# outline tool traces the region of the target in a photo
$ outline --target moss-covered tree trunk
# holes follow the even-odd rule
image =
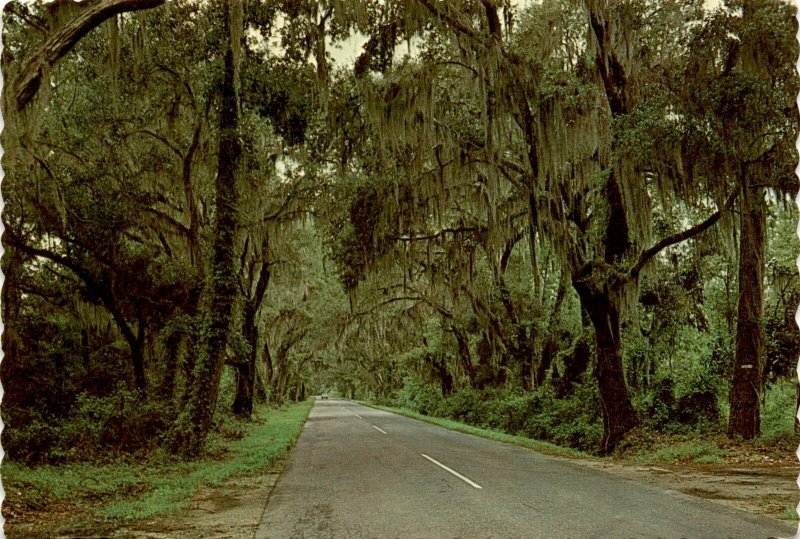
[[[760,398],[765,351],[763,322],[764,308],[764,283],[766,224],[766,211],[763,188],[753,185],[751,178],[746,175],[742,181],[744,185],[741,200],[741,226],[739,252],[739,293],[735,359],[730,399],[730,411],[728,435],[752,439],[760,434]]]
[[[236,240],[236,228],[238,202],[236,184],[237,171],[242,151],[239,134],[240,102],[239,104],[241,42],[243,31],[243,9],[242,0],[225,0],[223,7],[224,32],[228,37],[224,59],[224,75],[221,94],[221,108],[219,116],[220,140],[218,155],[218,167],[215,185],[216,217],[213,248],[210,312],[211,320],[203,356],[196,363],[193,374],[193,382],[186,408],[178,421],[174,438],[174,450],[185,455],[199,454],[210,428],[215,410],[224,363],[233,308],[237,290],[234,251]]]

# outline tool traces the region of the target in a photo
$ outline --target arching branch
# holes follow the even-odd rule
[[[30,56],[20,70],[19,75],[11,87],[17,110],[23,110],[36,94],[41,86],[42,78],[46,70],[51,67],[68,52],[88,33],[106,20],[120,13],[154,8],[163,4],[165,0],[96,0],[84,2],[77,15],[47,38],[43,44]]]
[[[721,208],[702,222],[674,235],[664,238],[646,250],[642,251],[635,265],[629,270],[628,274],[630,279],[636,279],[644,265],[657,254],[664,249],[670,246],[680,243],[701,233],[713,226],[721,217],[723,213],[732,209],[734,203],[740,192],[741,186],[737,186],[730,194]]]

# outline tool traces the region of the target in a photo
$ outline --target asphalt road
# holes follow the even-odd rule
[[[795,526],[684,494],[633,481],[536,452],[464,434],[342,400],[317,401],[283,473],[271,495],[255,537],[259,539],[470,538],[599,538],[606,539],[627,538],[748,539],[795,536]]]

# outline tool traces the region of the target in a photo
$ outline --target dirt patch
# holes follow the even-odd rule
[[[800,495],[796,481],[800,470],[800,464],[771,466],[743,466],[729,467],[724,465],[678,464],[661,464],[657,466],[638,465],[615,461],[575,460],[576,463],[603,470],[628,478],[711,500],[753,513],[785,519],[787,508],[793,508],[797,505]]]
[[[254,535],[270,493],[282,469],[282,465],[278,465],[268,474],[232,479],[216,487],[200,489],[187,509],[179,514],[127,524],[112,523],[93,516],[84,508],[68,504],[51,505],[33,510],[22,508],[9,514],[9,507],[4,508],[5,515],[13,517],[5,523],[5,532],[9,539],[62,539],[73,538],[156,539],[251,539]]]
[[[195,539],[199,537],[210,539],[252,539],[258,526],[269,495],[279,476],[280,470],[264,475],[232,479],[217,487],[203,489],[196,495],[190,507],[179,515],[141,522],[117,529],[107,537],[117,539]]]

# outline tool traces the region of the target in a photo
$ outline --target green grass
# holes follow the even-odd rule
[[[655,463],[682,463],[691,462],[701,464],[722,464],[725,462],[722,458],[724,451],[716,444],[712,442],[694,440],[681,443],[673,443],[654,448],[646,453],[641,453],[630,456],[630,460],[637,462],[650,464]]]
[[[263,408],[255,412],[253,421],[246,426],[246,434],[240,439],[228,443],[226,452],[222,457],[201,459],[185,462],[169,459],[143,464],[110,464],[106,465],[72,464],[60,466],[27,467],[12,463],[4,463],[2,469],[3,481],[7,494],[21,496],[26,506],[33,508],[42,507],[50,501],[62,501],[89,507],[94,514],[109,520],[137,520],[176,512],[186,507],[200,487],[218,485],[224,481],[238,476],[255,474],[270,469],[278,459],[285,457],[299,435],[313,402],[309,401],[291,405],[279,410]]]
[[[788,507],[777,517],[786,520],[791,520],[795,521],[800,520],[800,517],[794,507]]]
[[[362,401],[364,405],[434,424],[448,429],[501,442],[528,448],[544,454],[569,458],[584,458],[592,456],[576,449],[563,447],[547,442],[473,426],[449,419],[424,415],[409,409],[378,405]]]

